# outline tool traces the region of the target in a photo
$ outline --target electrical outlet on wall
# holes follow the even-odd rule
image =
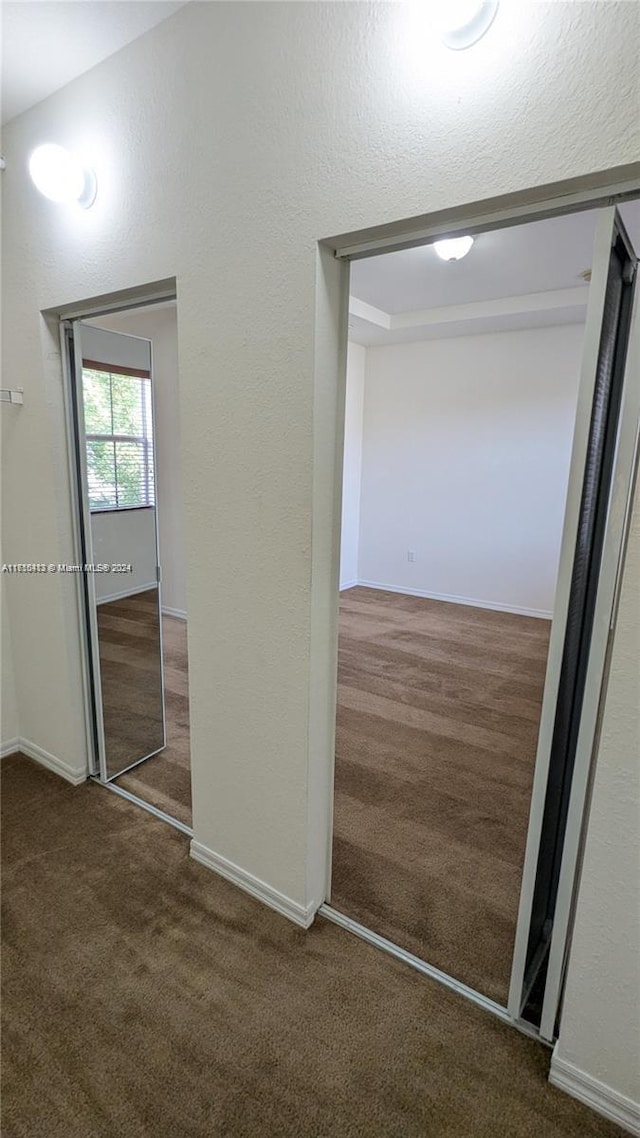
[[[411,550],[408,550],[407,554],[407,558],[408,562],[412,563],[416,561],[416,556],[415,551]]]

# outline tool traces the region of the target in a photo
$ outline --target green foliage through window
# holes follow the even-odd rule
[[[89,505],[91,510],[112,509],[154,505],[154,454],[150,378],[127,375],[89,368],[83,368],[83,396]]]

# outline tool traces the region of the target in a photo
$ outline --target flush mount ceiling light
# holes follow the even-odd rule
[[[442,240],[434,242],[434,247],[435,251],[440,258],[445,261],[456,261],[461,259],[467,255],[471,248],[474,242],[474,237],[466,235],[460,237]]]
[[[77,157],[61,146],[49,143],[37,147],[32,153],[29,160],[29,172],[32,180],[39,191],[50,200],[57,203],[76,204],[88,209],[96,198],[97,183],[94,171],[84,167]]]
[[[445,45],[454,50],[466,49],[476,43],[486,32],[492,23],[498,8],[498,0],[485,0],[481,3],[476,0],[445,0],[434,5],[434,22]]]

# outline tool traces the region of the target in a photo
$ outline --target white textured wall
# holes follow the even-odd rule
[[[333,617],[338,578],[335,473],[335,379],[329,356],[313,343],[316,303],[322,306],[324,332],[333,335],[339,317],[331,293],[343,280],[329,257],[318,270],[318,238],[634,161],[640,145],[637,54],[638,4],[503,4],[489,34],[469,52],[450,52],[415,35],[411,4],[193,4],[9,125],[4,134],[5,371],[25,387],[25,402],[4,457],[13,489],[5,517],[7,555],[13,560],[67,561],[72,551],[58,347],[39,315],[39,310],[176,275],[177,283],[187,554],[195,838],[305,907],[321,899],[327,853],[328,763]],[[25,735],[81,772],[85,759],[74,583],[52,575],[40,581],[9,581],[15,668]],[[29,149],[46,139],[89,150],[98,171],[100,194],[89,212],[66,211],[41,198],[27,179]]]
[[[149,339],[152,343],[155,418],[155,446],[160,559],[162,568],[162,605],[180,613],[186,612],[186,565],[184,519],[184,500],[178,364],[177,317],[175,307],[151,307],[146,310],[114,314],[92,322],[105,328]]]
[[[640,486],[639,482],[624,573],[607,693],[568,972],[559,1040],[556,1055],[631,1100],[640,1110]]]
[[[367,348],[362,465],[359,577],[362,582],[537,615],[552,616],[580,372],[583,325],[570,325]],[[415,554],[415,562],[408,562],[408,550]]]
[[[347,358],[342,499],[341,543],[340,556],[340,588],[355,584],[358,578],[358,561],[361,489],[362,443],[366,348],[361,345],[349,342]]]

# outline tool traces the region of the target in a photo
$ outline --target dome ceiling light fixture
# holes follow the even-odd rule
[[[490,27],[495,17],[500,0],[447,0],[434,4],[434,21],[443,43],[452,50],[460,50],[468,48],[480,40]]]
[[[474,242],[474,237],[467,235],[459,237],[435,241],[433,247],[438,257],[444,261],[458,261],[467,255],[472,247]]]
[[[51,201],[62,204],[76,204],[86,209],[93,204],[97,191],[97,182],[95,172],[91,169],[83,166],[78,157],[63,147],[53,143],[47,143],[37,147],[30,155],[28,166],[31,179],[38,190]]]

